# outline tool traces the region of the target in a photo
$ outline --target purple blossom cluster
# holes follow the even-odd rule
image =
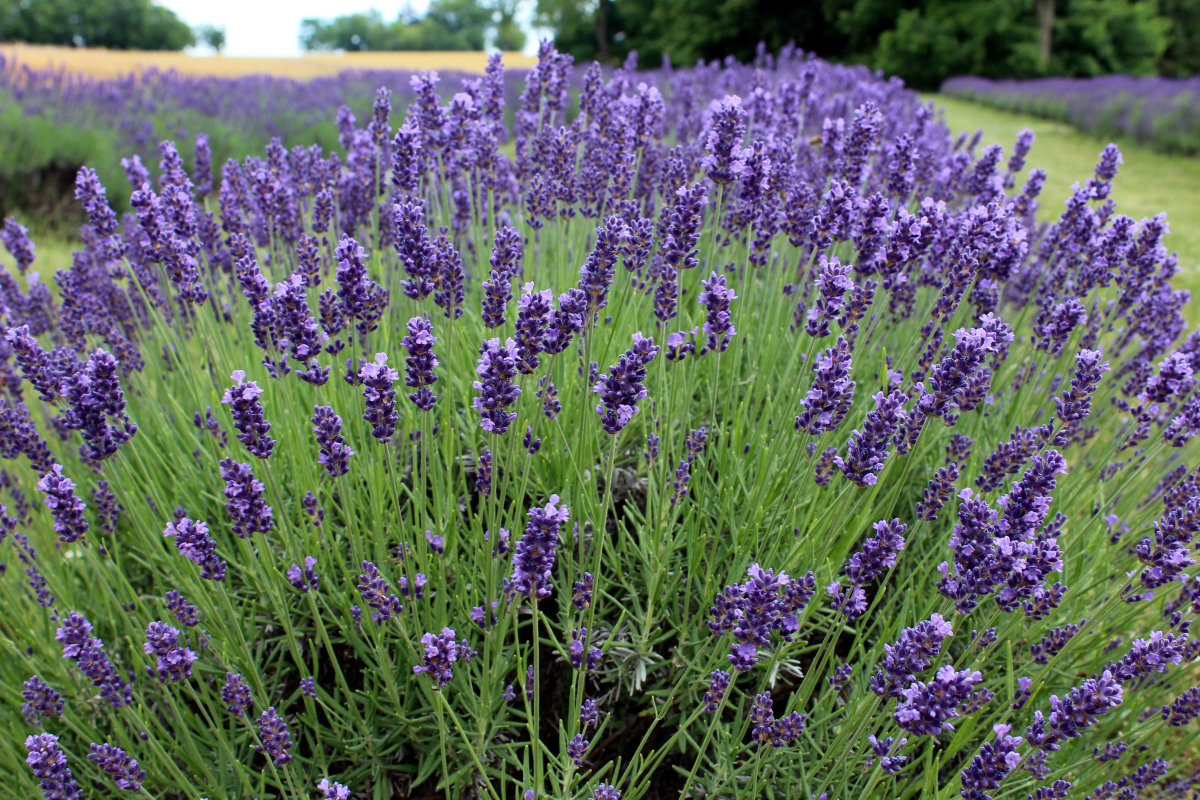
[[[785,641],[790,641],[799,628],[799,616],[815,593],[816,584],[812,571],[798,579],[792,579],[785,573],[762,568],[756,562],[747,569],[748,580],[743,583],[727,585],[715,598],[709,612],[712,618],[707,624],[714,636],[732,633],[734,640],[728,659],[736,670],[748,671],[760,660],[759,648],[770,646],[770,633],[775,632]]]

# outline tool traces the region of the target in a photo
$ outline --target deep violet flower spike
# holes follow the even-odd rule
[[[398,419],[396,407],[394,382],[399,378],[399,373],[387,365],[387,355],[383,353],[376,353],[374,361],[363,363],[358,373],[359,379],[363,387],[363,393],[366,404],[363,419],[372,424],[372,435],[381,444],[389,442],[393,437]]]
[[[414,390],[408,396],[415,406],[422,411],[430,411],[434,406],[438,398],[429,388],[439,379],[433,370],[440,364],[433,350],[433,344],[438,340],[433,334],[433,328],[431,323],[426,317],[418,316],[410,319],[407,324],[407,335],[399,342],[407,351],[405,384]]]
[[[228,712],[235,717],[245,717],[247,710],[252,706],[252,698],[250,688],[239,673],[227,672],[226,680],[222,689],[222,700]]]
[[[111,777],[117,788],[126,791],[140,791],[146,776],[145,770],[140,769],[138,761],[130,756],[123,749],[108,743],[102,744],[90,743],[91,752],[86,756]]]
[[[48,733],[27,736],[25,743],[27,754],[26,763],[39,781],[45,800],[82,800],[83,795],[68,765],[66,757],[58,745],[58,737]]]
[[[240,538],[246,538],[256,533],[268,533],[274,526],[273,509],[264,502],[264,483],[255,479],[251,465],[235,461],[231,458],[226,458],[219,462],[220,474],[226,485],[224,492],[226,509],[230,518],[233,532]]]
[[[482,416],[480,427],[484,430],[497,435],[505,433],[518,414],[506,410],[521,395],[521,390],[513,381],[516,374],[516,345],[513,339],[508,339],[502,344],[497,337],[486,341],[481,347],[476,372],[479,379],[472,384],[479,395],[473,399],[472,407],[480,411]]]
[[[346,786],[337,782],[333,782],[326,778],[317,783],[317,789],[322,792],[321,800],[350,800],[350,789]]]
[[[706,347],[709,351],[723,352],[727,349],[731,337],[737,333],[731,321],[730,311],[731,301],[738,298],[731,288],[727,288],[726,277],[713,271],[708,280],[701,282],[702,288],[697,301],[705,306],[708,315],[702,329],[708,336]]]
[[[62,625],[56,630],[56,640],[61,643],[64,657],[76,662],[80,670],[100,690],[100,696],[116,708],[131,705],[133,701],[131,687],[121,679],[104,651],[103,642],[97,637],[91,636],[93,628],[88,619],[71,610],[62,620]]]
[[[953,724],[948,721],[959,716],[959,707],[970,695],[973,685],[982,679],[981,672],[968,670],[956,671],[951,665],[943,665],[933,680],[928,682],[914,682],[902,691],[902,697],[895,707],[892,718],[906,731],[919,735],[932,735],[953,730]]]
[[[278,715],[274,707],[270,707],[263,712],[257,723],[258,732],[262,745],[255,745],[255,750],[269,758],[277,766],[281,766],[291,761],[293,757],[287,752],[293,745],[285,722],[282,717]]]
[[[358,589],[363,600],[372,610],[372,617],[377,622],[384,622],[403,611],[403,606],[398,596],[393,593],[391,585],[381,576],[375,564],[369,561],[362,561],[362,572],[359,577]]]
[[[192,663],[197,659],[192,649],[179,645],[180,630],[160,621],[150,623],[146,631],[146,641],[143,648],[147,655],[156,656],[156,673],[160,681],[173,682],[184,680],[191,676]],[[148,668],[151,674],[155,674],[155,670]]]
[[[643,383],[646,377],[647,367],[654,359],[659,349],[650,337],[643,337],[639,331],[633,334],[633,346],[619,357],[618,363],[609,368],[607,375],[601,376],[592,390],[601,396],[601,401],[596,407],[597,413],[601,416],[603,429],[609,434],[617,434],[630,422],[638,410],[637,402],[648,395]]]
[[[293,564],[288,568],[286,576],[290,584],[295,588],[303,592],[316,591],[318,587],[318,577],[315,572],[316,558],[312,556],[305,556],[303,568],[298,564]]]
[[[179,520],[168,522],[163,532],[164,537],[173,539],[176,546],[180,553],[191,562],[201,567],[200,577],[208,580],[219,581],[224,580],[226,573],[226,563],[217,556],[216,543],[209,534],[207,523],[185,517]]]
[[[559,506],[559,495],[551,495],[545,507],[535,507],[528,512],[529,518],[524,534],[515,544],[514,551],[513,572],[503,585],[508,596],[528,596],[536,601],[548,597],[553,589],[550,581],[555,559],[560,529],[569,519],[569,510],[565,505]]]
[[[326,468],[331,477],[337,478],[349,472],[349,458],[356,453],[347,445],[341,433],[343,421],[329,406],[316,406],[311,421],[314,426],[312,430],[316,438],[319,450],[318,463]]]
[[[74,489],[76,485],[71,479],[63,475],[61,464],[54,464],[51,471],[42,476],[36,487],[44,493],[44,503],[54,519],[54,529],[63,543],[75,542],[85,534],[89,526],[84,514],[87,505],[75,495]]]
[[[795,418],[795,429],[814,435],[836,429],[845,417],[852,402],[856,384],[850,378],[852,357],[850,345],[845,338],[839,337],[834,347],[828,348],[818,356],[813,369],[815,376],[812,386],[801,401],[802,413]]]
[[[262,459],[269,458],[276,442],[267,434],[272,426],[265,419],[263,406],[259,398],[263,391],[254,381],[245,381],[246,373],[242,370],[235,370],[231,377],[234,383],[223,395],[221,402],[230,406],[234,424],[238,432],[237,437],[252,455]]]
[[[465,642],[457,641],[455,631],[449,628],[444,628],[440,634],[426,633],[422,638],[424,664],[412,667],[415,674],[427,673],[435,683],[435,689],[440,690],[453,678],[453,664],[459,661],[469,662],[475,653]]]
[[[711,117],[705,139],[705,155],[701,164],[708,171],[708,178],[717,185],[733,183],[743,170],[746,153],[741,144],[747,128],[748,115],[739,96],[728,95],[721,101],[714,101],[710,110]]]
[[[42,717],[52,716],[56,717],[62,715],[64,702],[60,694],[47,684],[38,675],[34,675],[24,682],[21,694],[23,699],[22,714],[27,723],[32,726],[40,726]]]

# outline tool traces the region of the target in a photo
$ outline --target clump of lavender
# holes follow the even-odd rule
[[[85,534],[89,526],[84,514],[87,505],[76,496],[74,491],[76,484],[63,474],[63,467],[59,464],[55,464],[50,472],[45,473],[36,487],[45,494],[44,501],[54,520],[54,529],[63,543],[75,542]]]
[[[559,506],[559,495],[551,495],[545,507],[535,507],[528,512],[529,520],[524,533],[514,547],[513,572],[504,584],[506,594],[513,596],[528,596],[535,601],[549,597],[553,588],[550,580],[556,554],[560,529],[570,519],[569,510],[565,505]]]
[[[507,339],[502,346],[500,339],[494,338],[486,341],[480,349],[480,357],[477,363],[476,374],[481,379],[474,382],[473,386],[479,394],[473,401],[472,407],[480,411],[482,416],[480,427],[484,430],[497,435],[505,433],[518,414],[506,410],[521,395],[521,389],[512,382],[517,373],[516,364],[516,345],[513,339]]]
[[[263,712],[257,723],[258,734],[262,744],[255,746],[255,750],[268,758],[277,766],[281,766],[291,761],[293,757],[288,751],[294,744],[290,737],[286,724],[282,717],[278,715],[274,707],[270,707]]]
[[[227,458],[219,462],[220,474],[225,483],[224,497],[233,532],[240,538],[246,538],[256,533],[269,533],[274,525],[274,515],[272,507],[264,502],[264,484],[255,479],[250,465]]]
[[[117,788],[126,791],[140,791],[146,776],[145,770],[141,769],[137,760],[128,755],[125,751],[114,745],[107,743],[101,745],[92,743],[88,759],[94,762],[101,769],[110,776]]]
[[[235,428],[239,431],[237,437],[252,455],[262,459],[268,458],[273,452],[275,440],[267,435],[272,426],[266,421],[263,406],[259,399],[263,391],[254,381],[245,381],[246,373],[242,370],[235,370],[231,377],[235,383],[224,393],[221,402],[230,406]]]
[[[193,663],[196,659],[196,655],[191,649],[179,644],[180,630],[159,621],[151,623],[146,632],[146,641],[143,646],[145,654],[157,657],[155,669],[147,668],[152,674],[156,674],[161,681],[180,681],[190,677]]]
[[[366,404],[363,419],[372,424],[372,434],[381,444],[389,442],[394,435],[398,417],[396,409],[394,383],[399,377],[399,373],[387,365],[387,355],[383,353],[376,353],[374,361],[362,363],[357,376],[363,387],[363,393]]]
[[[331,477],[337,478],[349,472],[349,458],[356,453],[347,445],[341,433],[343,420],[328,406],[316,406],[311,421],[314,426],[312,430],[316,438],[319,450],[318,463],[326,468]]]
[[[163,533],[164,537],[173,539],[178,550],[185,558],[201,567],[200,576],[205,579],[216,581],[224,580],[226,573],[226,562],[219,559],[216,549],[216,543],[209,534],[206,522],[185,518],[167,523]]]
[[[432,324],[424,317],[412,317],[407,324],[407,334],[401,341],[401,345],[407,349],[405,382],[408,387],[416,390],[407,396],[418,409],[425,411],[432,409],[438,397],[428,388],[439,379],[433,372],[439,362],[433,351],[433,344],[438,340],[433,334]]]
[[[83,794],[72,774],[65,755],[58,744],[58,736],[47,733],[28,736],[25,741],[27,755],[26,762],[37,779],[46,800],[82,800]]]
[[[435,683],[435,689],[442,689],[453,677],[453,663],[461,661],[467,664],[476,653],[464,642],[456,641],[456,632],[449,628],[444,628],[440,634],[426,633],[422,638],[424,664],[413,666],[413,673],[418,674],[427,673]]]
[[[602,418],[602,427],[607,433],[616,434],[629,423],[637,412],[637,402],[648,394],[643,384],[648,366],[654,359],[659,349],[650,337],[644,337],[638,332],[633,335],[633,346],[619,357],[618,363],[610,368],[607,375],[602,375],[592,390],[601,396],[601,401],[595,408]]]

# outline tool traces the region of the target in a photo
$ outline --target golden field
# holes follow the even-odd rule
[[[27,65],[35,69],[64,69],[98,78],[112,78],[153,68],[177,71],[188,74],[233,77],[252,74],[266,74],[302,79],[334,74],[351,69],[451,70],[481,72],[486,65],[487,53],[471,51],[418,51],[394,52],[317,53],[294,57],[263,58],[219,56],[195,56],[180,52],[128,51],[18,44],[0,44],[0,53],[6,61]],[[508,67],[527,67],[536,63],[536,58],[516,52],[504,52],[504,64]]]

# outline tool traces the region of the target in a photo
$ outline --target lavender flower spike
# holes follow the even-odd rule
[[[528,513],[530,518],[523,536],[516,544],[514,550],[514,568],[510,578],[505,580],[504,588],[507,595],[527,595],[538,601],[549,596],[553,588],[550,581],[555,559],[559,532],[569,519],[569,510],[565,505],[559,506],[559,495],[551,495],[545,508],[533,508]]]
[[[499,435],[505,433],[518,414],[506,410],[521,395],[521,389],[512,382],[516,372],[516,343],[510,338],[502,345],[497,337],[486,341],[480,350],[476,373],[480,379],[474,382],[473,386],[480,394],[474,400],[472,406],[483,414],[480,426],[483,430]]]
[[[343,420],[328,406],[316,406],[311,421],[314,426],[312,430],[316,438],[319,450],[318,463],[324,466],[330,475],[335,478],[345,475],[349,470],[349,458],[356,453],[347,445],[341,433]]]
[[[92,743],[90,747],[91,751],[87,757],[96,764],[111,777],[117,788],[126,791],[140,791],[146,776],[145,771],[140,768],[137,760],[132,758],[122,749],[114,745],[106,743],[102,745]]]
[[[437,341],[430,321],[424,317],[418,316],[410,319],[407,324],[407,335],[399,343],[409,351],[406,360],[406,386],[417,390],[407,395],[418,409],[425,411],[432,409],[438,398],[429,388],[439,379],[433,372],[440,362],[433,351],[433,344]]]
[[[273,451],[275,440],[266,434],[272,426],[265,420],[263,407],[258,398],[263,390],[253,381],[245,381],[246,373],[242,370],[235,370],[231,376],[235,383],[223,395],[221,403],[230,405],[235,428],[239,431],[237,437],[252,455],[264,459],[268,458]]]
[[[75,482],[62,474],[62,465],[54,464],[51,471],[46,473],[37,484],[37,488],[45,494],[44,501],[54,520],[54,529],[63,543],[75,542],[85,534],[89,525],[83,513],[87,505],[74,494]]]
[[[398,372],[387,365],[387,355],[383,353],[376,353],[374,363],[363,363],[358,374],[363,386],[363,393],[366,403],[363,419],[372,424],[372,435],[381,443],[388,443],[394,434],[398,418],[396,410],[394,382],[399,378]]]
[[[27,736],[25,743],[27,754],[26,761],[42,789],[45,800],[82,800],[82,791],[74,779],[65,755],[58,746],[58,737],[48,733]]]
[[[468,662],[476,653],[465,643],[456,641],[456,632],[449,628],[443,628],[441,634],[425,633],[421,640],[424,647],[424,664],[412,667],[414,674],[428,673],[436,683],[435,689],[441,689],[453,678],[452,665],[458,661]]]
[[[633,334],[633,346],[620,356],[617,364],[609,368],[608,374],[601,377],[592,390],[601,395],[601,402],[596,407],[596,412],[602,416],[602,429],[611,434],[615,434],[625,427],[637,412],[637,401],[647,396],[647,392],[643,384],[648,366],[654,359],[659,349],[650,337],[643,337],[639,331]]]
[[[276,766],[281,766],[291,761],[293,757],[287,752],[293,744],[285,722],[282,717],[278,715],[274,707],[270,707],[262,713],[257,723],[259,736],[263,744],[255,746],[256,751],[270,758]]]

